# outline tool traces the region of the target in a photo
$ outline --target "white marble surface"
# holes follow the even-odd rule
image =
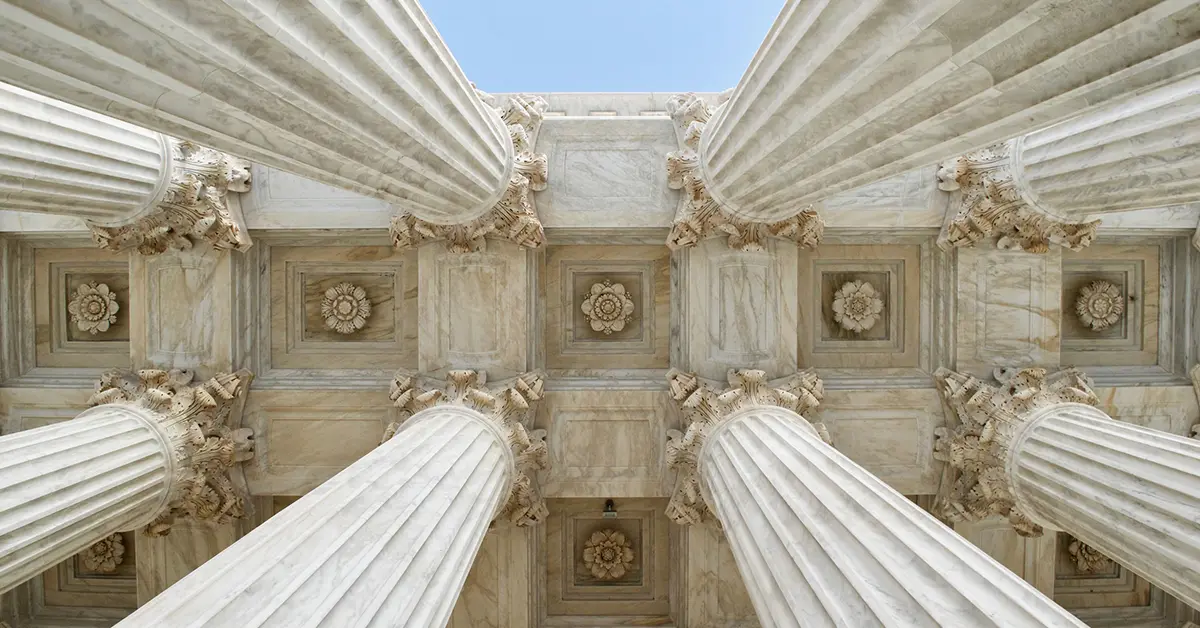
[[[179,625],[240,628],[314,626],[331,628],[359,624],[445,627],[493,517],[507,495],[513,474],[513,459],[498,430],[482,414],[468,409],[442,407],[421,411],[406,421],[397,435],[251,532],[121,622],[123,628]]]
[[[6,81],[124,120],[356,192],[374,195],[431,221],[460,222],[489,211],[509,183],[514,149],[502,120],[482,102],[415,0],[404,0],[384,5],[323,7],[305,2],[284,5],[268,0],[208,3],[202,11],[168,1],[143,4],[131,16],[113,3],[99,2],[75,6],[19,0],[5,3],[5,12],[24,17],[0,22],[0,41],[8,58],[23,61],[0,63],[0,74]]]
[[[149,523],[163,508],[172,489],[174,452],[152,412],[124,405],[104,405],[84,411],[77,419],[53,423],[0,437],[0,593],[8,590],[115,532],[131,530]]]
[[[821,198],[1033,130],[1171,77],[1195,74],[1200,67],[1200,52],[1193,47],[1194,34],[1185,24],[1200,14],[1200,7],[1190,3],[1152,2],[1139,11],[1122,0],[1070,0],[1050,8],[1040,4],[998,3],[993,0],[946,0],[901,4],[866,4],[853,0],[817,3],[789,0],[725,107],[708,125],[699,149],[709,191],[726,209],[746,219],[768,222],[790,216]]]
[[[1077,619],[907,499],[822,441],[804,418],[784,408],[757,407],[744,410],[713,431],[700,455],[700,470],[706,499],[720,520],[763,626],[938,626],[953,627],[1084,626]]]
[[[1196,532],[1200,515],[1200,441],[1113,420],[1101,410],[1082,404],[1058,404],[1036,411],[1013,440],[1007,471],[1019,510],[1047,528],[1066,531],[1194,607],[1200,607],[1200,533]]]

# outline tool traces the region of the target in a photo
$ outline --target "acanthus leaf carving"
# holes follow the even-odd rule
[[[1051,243],[1077,252],[1088,246],[1095,238],[1100,221],[1077,223],[1064,221],[1041,207],[1029,191],[1019,185],[1015,154],[1021,149],[1018,140],[1010,140],[974,151],[941,165],[937,173],[939,188],[944,191],[961,190],[961,205],[948,219],[938,239],[938,246],[946,250],[962,246],[972,246],[986,238],[998,236],[997,248],[1039,253],[1048,252]]]
[[[673,369],[667,374],[670,394],[683,413],[684,432],[669,429],[666,453],[667,466],[676,472],[676,483],[665,514],[679,524],[692,525],[715,519],[702,494],[699,469],[701,451],[711,432],[740,409],[756,406],[776,406],[788,409],[805,418],[826,443],[832,442],[824,424],[810,420],[803,415],[818,408],[823,397],[823,383],[812,368],[782,379],[767,382],[764,370],[733,370],[728,371],[728,387],[718,391],[717,384],[705,381],[695,375]]]
[[[1017,532],[1024,536],[1041,536],[1042,528],[1018,509],[1006,468],[1006,462],[1013,439],[1036,409],[1059,403],[1079,403],[1096,406],[1098,401],[1087,376],[1077,369],[1068,368],[1052,373],[1043,368],[1011,370],[998,369],[995,374],[997,386],[972,377],[942,368],[935,373],[938,390],[958,420],[956,428],[940,427],[935,430],[934,458],[947,464],[934,507],[935,514],[952,522],[979,521],[993,515],[1005,516]]]
[[[382,440],[386,441],[396,434],[403,422],[420,411],[442,405],[458,405],[480,412],[495,424],[505,435],[516,462],[515,474],[509,494],[497,519],[507,520],[519,526],[528,526],[544,520],[549,513],[536,483],[536,472],[550,468],[545,430],[531,430],[533,403],[543,398],[544,376],[537,372],[527,372],[491,388],[486,387],[486,372],[470,370],[450,370],[443,381],[428,379],[406,369],[395,373],[390,390],[390,398],[402,414],[401,419],[387,427]]]
[[[235,373],[218,373],[205,382],[193,383],[193,372],[185,370],[144,369],[139,371],[111,370],[102,375],[95,392],[88,402],[91,406],[114,403],[130,404],[152,411],[167,434],[174,453],[176,474],[166,506],[144,530],[151,536],[166,535],[177,519],[184,518],[221,524],[244,516],[247,493],[239,464],[254,457],[253,430],[239,427],[246,394],[253,375],[244,369]]]
[[[230,192],[247,192],[250,188],[250,163],[244,160],[185,140],[167,138],[171,154],[170,179],[163,195],[154,206],[127,224],[117,225],[88,224],[95,240],[102,248],[118,252],[133,249],[144,255],[157,255],[169,249],[188,250],[204,241],[219,249],[247,250],[251,244],[238,211],[231,208],[227,198]]]
[[[477,89],[477,93],[486,104],[494,109],[507,126],[515,151],[513,174],[501,199],[485,214],[468,222],[460,224],[439,224],[426,221],[406,212],[392,218],[390,231],[394,246],[399,249],[416,247],[426,242],[444,240],[451,251],[461,253],[478,251],[485,247],[485,237],[501,238],[526,248],[538,248],[545,242],[544,230],[536,210],[532,193],[546,190],[548,179],[548,161],[545,154],[534,152],[537,134],[548,104],[542,97],[521,94],[505,97],[503,104],[497,104],[497,98]]]
[[[721,206],[711,195],[703,178],[698,150],[701,136],[714,111],[695,93],[673,95],[665,107],[675,124],[680,149],[667,154],[668,185],[672,189],[683,190],[685,200],[675,218],[666,245],[673,250],[694,246],[704,239],[714,235],[725,235],[731,248],[742,250],[763,250],[766,237],[775,237],[793,241],[807,249],[815,249],[823,234],[824,222],[814,208],[810,207],[787,219],[771,223],[760,223],[743,220]],[[721,94],[719,105],[729,98],[730,91]]]

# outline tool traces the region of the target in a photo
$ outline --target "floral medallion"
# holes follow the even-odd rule
[[[106,573],[113,573],[122,562],[125,551],[122,534],[114,533],[83,550],[79,555],[85,569],[93,572]]]
[[[874,286],[867,282],[857,280],[845,283],[835,294],[832,306],[835,322],[848,331],[859,333],[867,331],[875,325],[880,316],[883,306],[883,302]]]
[[[593,284],[581,307],[584,314],[594,331],[600,331],[607,335],[624,329],[626,323],[632,319],[635,306],[623,285],[619,283],[614,284],[608,280],[604,282]]]
[[[117,321],[117,313],[120,309],[114,294],[105,283],[90,282],[79,286],[74,296],[68,304],[68,310],[72,320],[80,330],[95,334],[106,331]]]
[[[1074,560],[1078,571],[1089,574],[1102,572],[1111,569],[1112,565],[1111,559],[1092,547],[1071,536],[1071,541],[1068,546],[1068,552]]]
[[[596,531],[585,543],[583,557],[584,564],[598,580],[616,580],[623,576],[631,569],[635,556],[631,544],[624,534],[619,531],[611,529]]]
[[[1124,299],[1118,287],[1106,281],[1095,281],[1081,289],[1075,304],[1076,313],[1082,323],[1095,331],[1101,331],[1115,324],[1120,318],[1124,310]]]
[[[322,301],[321,311],[325,321],[325,328],[344,334],[350,334],[364,327],[371,313],[371,307],[366,291],[362,288],[349,283],[343,282],[325,291]]]

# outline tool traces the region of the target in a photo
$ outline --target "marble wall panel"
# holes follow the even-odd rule
[[[417,361],[417,252],[397,251],[389,246],[270,246],[270,340],[271,344],[270,365],[271,369],[361,369],[390,370],[398,368],[415,368]],[[325,291],[344,282],[364,289],[372,309],[363,327],[349,334],[327,329],[321,307]]]
[[[130,299],[130,256],[89,248],[34,248],[33,253],[33,269],[36,357],[36,366],[40,368],[110,368],[130,365],[130,324],[133,308]],[[115,320],[106,329],[93,334],[80,328],[71,318],[68,308],[80,285],[91,282],[103,283],[115,294],[118,307]]]
[[[729,368],[753,368],[765,370],[771,379],[795,372],[797,363],[797,249],[794,244],[772,239],[764,251],[738,251],[729,249],[724,239],[712,237],[686,252],[685,276],[680,278],[684,308],[683,330],[687,364],[685,368],[709,379],[724,380]]]
[[[670,251],[664,246],[549,246],[546,251],[540,276],[543,282],[540,299],[544,305],[543,316],[545,363],[547,368],[572,370],[607,369],[667,368],[670,336]],[[598,331],[592,328],[581,307],[593,284],[605,282],[620,283],[633,303],[634,311],[621,330]]]
[[[670,118],[653,116],[636,119],[600,116],[582,117],[550,117],[546,118],[539,133],[537,150],[546,154],[549,161],[550,186],[537,197],[538,212],[545,227],[669,227],[681,200],[680,193],[668,188],[665,161],[666,153],[676,149],[674,130]]]
[[[1063,257],[1062,328],[1062,363],[1081,366],[1147,366],[1157,364],[1159,359],[1160,318],[1160,248],[1155,245],[1097,244],[1079,252],[1066,252]],[[1080,289],[1096,280],[1108,281],[1119,289],[1123,297],[1124,311],[1119,320],[1107,329],[1096,331],[1082,322],[1075,310]]]
[[[597,390],[549,391],[536,409],[535,427],[547,430],[550,455],[550,469],[542,474],[542,491],[548,497],[660,497],[668,495],[665,462],[666,431],[674,417],[667,396],[660,391]]]
[[[491,380],[499,380],[529,369],[528,351],[529,347],[530,261],[526,250],[508,242],[488,241],[486,250],[469,254],[452,253],[440,242],[422,246],[419,251],[419,288],[418,292],[419,330],[419,368],[422,372],[441,374],[452,368],[486,369]]]
[[[387,202],[347,191],[270,167],[254,164],[251,168],[252,185],[250,192],[240,195],[243,214],[249,229],[308,229],[387,228],[395,211]]]
[[[995,367],[1058,366],[1061,337],[1061,249],[1056,247],[1046,254],[1035,254],[982,247],[958,249],[958,288],[956,345],[958,370],[987,377]]]
[[[893,390],[827,390],[820,407],[811,418],[826,424],[837,449],[903,494],[928,494],[937,492],[940,466],[936,465],[932,456],[933,430],[942,425],[945,420],[939,395],[935,389],[897,389]]]
[[[532,542],[536,529],[497,524],[486,536],[452,613],[448,628],[526,628],[534,625],[537,609],[533,604],[535,584],[534,561]]]
[[[337,473],[377,446],[387,425],[398,417],[386,391],[310,391],[252,390],[245,405],[243,424],[255,430],[256,457],[245,464],[246,478],[251,495],[302,495]]]
[[[169,535],[154,537],[138,532],[136,536],[136,589],[138,606],[143,605],[223,550],[233,544],[245,531],[243,525],[237,522],[221,525],[184,520],[173,525]]]
[[[204,246],[185,251],[171,251],[152,257],[137,255],[131,257],[130,294],[131,355],[134,365],[196,370],[201,378],[231,368],[233,337],[232,316],[233,308],[231,253]]]
[[[1193,386],[1170,386],[1158,387],[1132,386],[1118,388],[1100,387],[1094,388],[1099,400],[1098,407],[1116,419],[1150,428],[1185,436],[1191,436],[1191,426],[1200,423],[1200,411]]]
[[[728,540],[715,524],[682,527],[680,533],[684,536],[683,549],[684,600],[683,607],[684,619],[678,624],[692,628],[756,628],[760,626],[750,598],[736,564]]]

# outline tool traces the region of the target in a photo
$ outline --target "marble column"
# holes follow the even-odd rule
[[[971,245],[990,236],[1000,236],[999,246],[1043,253],[1051,243],[1078,251],[1094,240],[1099,214],[1165,206],[1200,201],[1200,75],[1194,75],[1100,107],[1056,125],[970,153],[944,164],[938,172],[941,190],[961,190],[959,205],[953,209],[938,241],[942,248]]]
[[[105,375],[90,403],[97,404],[72,420],[0,437],[0,592],[4,592],[116,532],[143,527],[148,534],[166,534],[178,516],[218,522],[241,516],[244,493],[236,488],[229,469],[250,456],[249,431],[232,429],[226,422],[239,408],[250,374],[222,374],[194,387],[187,372],[142,371],[137,375],[115,371]]]
[[[169,248],[187,249],[200,242],[208,242],[218,248],[244,250],[251,246],[237,201],[230,199],[230,193],[249,191],[249,163],[228,155],[45,97],[5,83],[0,83],[0,209],[54,214],[84,219],[101,247],[116,251],[135,249],[146,255],[161,253]]]
[[[938,428],[935,456],[948,463],[935,508],[952,520],[971,522],[994,514],[1008,517],[1018,533],[1035,537],[1045,529],[1063,530],[1190,605],[1200,607],[1200,441],[1117,421],[1094,406],[1098,401],[1085,375],[1071,368],[1048,375],[1043,368],[1001,373],[999,387],[944,369],[937,374],[939,388],[961,423],[953,429]]]
[[[0,4],[0,75],[14,84],[137,124],[338,187],[395,203],[398,211],[434,225],[468,224],[499,208],[501,215],[522,208],[521,193],[544,183],[528,172],[539,167],[522,158],[511,134],[532,114],[528,99],[489,105],[466,78],[416,0],[380,2],[297,2],[216,0],[200,4],[167,0],[98,0],[81,4],[67,0],[3,0]],[[501,48],[497,54],[514,54],[518,48]]]
[[[1200,10],[1195,2],[1165,0],[1131,3],[1124,0],[1076,0],[997,3],[993,0],[933,0],[922,2],[875,0],[788,1],[728,100],[697,131],[696,148],[685,169],[705,187],[704,197],[729,216],[748,222],[774,224],[799,214],[825,197],[1029,132],[1093,107],[1200,69],[1200,53],[1194,25]]]
[[[782,382],[765,383],[762,371],[735,371],[730,374],[729,389],[719,391],[689,374],[670,373],[671,392],[689,422],[686,434],[673,433],[668,446],[669,462],[679,475],[667,514],[680,523],[697,524],[713,517],[719,520],[763,626],[1005,626],[1084,626],[1077,619],[890,487],[830,446],[825,428],[802,417],[816,409],[822,393],[821,381],[809,370]]]
[[[445,626],[489,525],[496,518],[527,526],[544,518],[546,510],[532,483],[531,474],[546,465],[547,455],[543,434],[526,432],[522,420],[529,420],[530,403],[541,397],[542,377],[526,374],[497,389],[485,389],[482,374],[472,371],[450,371],[450,381],[428,390],[420,377],[399,373],[392,387],[392,397],[407,419],[388,428],[383,444],[251,532],[118,624],[122,628],[178,625],[239,628],[367,625],[439,628]]]

